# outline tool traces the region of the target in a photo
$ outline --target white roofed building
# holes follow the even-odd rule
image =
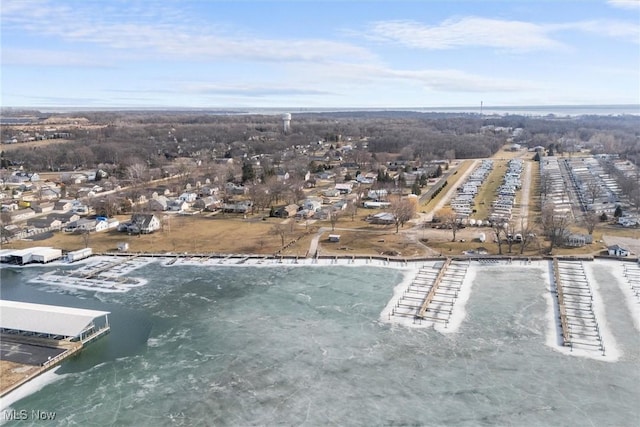
[[[94,338],[98,334],[106,332],[109,328],[108,316],[109,312],[21,302],[4,300],[0,300],[0,329],[3,334],[13,334],[31,336],[40,336],[47,338],[68,339],[85,342]]]

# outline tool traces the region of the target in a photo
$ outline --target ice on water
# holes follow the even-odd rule
[[[152,323],[141,348],[121,349],[118,358],[105,357],[111,347],[131,339],[131,331],[112,324],[112,333],[82,356],[96,359],[95,368],[73,369],[81,360],[69,361],[60,380],[11,405],[15,409],[38,407],[57,409],[62,424],[193,425],[489,425],[588,425],[609,426],[632,425],[640,418],[640,339],[630,305],[622,272],[598,261],[587,266],[589,278],[596,281],[601,304],[598,320],[606,323],[605,343],[615,343],[618,354],[616,363],[560,353],[549,302],[551,294],[547,263],[469,266],[446,333],[430,327],[417,328],[385,321],[385,309],[423,265],[395,265],[380,261],[359,263],[323,261],[324,265],[264,260],[259,265],[210,262],[181,259],[162,269],[169,260],[158,260],[129,273],[146,279],[147,284],[122,293],[99,294],[105,309],[145,314]],[[120,320],[133,326],[138,320],[134,317]],[[549,336],[555,337],[553,347],[546,345]]]

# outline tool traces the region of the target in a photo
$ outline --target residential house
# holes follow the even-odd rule
[[[18,203],[14,201],[11,202],[2,204],[0,210],[2,212],[10,212],[15,211],[19,209]]]
[[[96,221],[92,219],[81,218],[75,221],[69,223],[65,226],[64,231],[69,232],[91,232],[95,231],[96,227]]]
[[[367,197],[372,200],[377,201],[386,200],[388,197],[388,191],[385,189],[380,189],[376,190],[369,190],[368,193]]]
[[[213,196],[206,196],[198,199],[192,204],[193,208],[203,210],[213,211],[221,207],[221,201],[217,197]]]
[[[59,219],[61,222],[63,227],[64,226],[68,224],[79,220],[81,216],[76,213],[72,212],[53,212],[47,216],[47,218],[54,219]]]
[[[186,193],[182,193],[179,197],[180,200],[189,203],[194,203],[197,198],[197,194],[193,192],[184,192]]]
[[[218,191],[219,191],[218,187],[208,186],[204,186],[200,188],[199,187],[198,196],[202,197],[213,196],[217,195]]]
[[[73,200],[66,199],[62,199],[57,201],[56,201],[54,205],[54,210],[64,212],[72,211],[71,210],[73,206]]]
[[[244,195],[247,191],[246,187],[232,183],[233,182],[227,182],[225,185],[227,193],[235,195]]]
[[[95,224],[95,231],[97,232],[106,231],[110,229],[116,229],[119,225],[119,220],[112,218],[107,219],[103,218],[97,218]]]
[[[249,211],[253,202],[245,200],[246,201],[241,201],[233,203],[226,203],[222,206],[223,212],[236,213],[241,213],[245,214]]]
[[[307,210],[313,212],[319,211],[320,210],[322,206],[322,202],[318,200],[314,199],[306,199],[302,204],[302,209]]]
[[[335,189],[339,191],[341,195],[342,194],[349,194],[352,192],[353,188],[353,184],[351,183],[339,183],[335,185]]]
[[[299,207],[297,204],[291,204],[277,208],[274,212],[274,216],[282,218],[287,218],[295,216],[298,211]]]
[[[368,217],[368,221],[372,224],[378,224],[385,225],[394,224],[395,222],[395,217],[392,213],[382,212]]]
[[[147,206],[149,210],[154,212],[159,211],[167,211],[170,201],[166,196],[161,195],[159,196],[157,195],[148,202]]]
[[[334,188],[332,189],[328,189],[322,192],[325,197],[337,197],[340,195],[340,191]]]
[[[185,201],[184,201],[180,199],[174,199],[176,200],[171,200],[168,205],[168,210],[171,211],[175,211],[180,212],[185,211],[189,209],[191,205]]]
[[[55,200],[59,198],[60,194],[60,189],[53,187],[46,186],[48,187],[41,187],[39,191],[38,190],[38,195],[41,199],[50,200]]]
[[[35,216],[35,212],[34,210],[30,208],[25,208],[27,209],[23,209],[15,210],[10,212],[11,222],[17,222],[26,220]]]
[[[130,223],[128,231],[136,233],[148,234],[160,229],[161,225],[160,220],[153,214],[143,214],[133,214]]]
[[[27,221],[27,225],[33,227],[43,229],[48,229],[46,228],[55,229],[60,229],[63,223],[59,219],[51,218],[33,218],[28,220]]]
[[[328,180],[335,178],[335,173],[326,171],[325,171],[317,174],[315,175],[319,178],[317,179]]]
[[[39,181],[41,179],[37,173],[31,173],[20,171],[14,171],[9,178],[8,182],[14,183],[18,183],[31,182]]]

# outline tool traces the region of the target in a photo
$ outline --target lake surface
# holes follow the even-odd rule
[[[150,264],[129,274],[148,279],[148,284],[125,293],[108,294],[59,288],[27,282],[47,269],[1,270],[1,298],[111,311],[112,332],[60,367],[53,376],[58,379],[11,405],[11,409],[55,411],[58,425],[178,426],[183,425],[301,425],[558,426],[635,426],[640,418],[640,340],[616,282],[608,279],[606,266],[596,271],[607,314],[607,321],[622,357],[615,363],[564,355],[544,344],[547,331],[544,271],[513,266],[478,271],[466,309],[467,315],[458,332],[444,335],[432,329],[413,329],[381,322],[379,316],[404,274],[399,269],[365,266],[275,266],[271,267],[173,266]],[[41,425],[41,421],[27,420],[19,425]]]

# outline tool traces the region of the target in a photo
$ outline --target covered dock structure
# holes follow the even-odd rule
[[[109,330],[108,312],[67,307],[37,304],[16,301],[0,300],[0,331],[3,335],[8,334],[58,340],[64,340],[86,342],[96,338],[97,334],[101,335]]]
[[[32,263],[47,263],[62,258],[62,250],[49,247],[31,247],[33,248],[17,249],[5,249],[0,251],[0,262],[22,265]]]
[[[0,397],[4,396],[21,385],[60,363],[67,358],[81,351],[84,345],[110,332],[108,316],[110,312],[4,300],[0,300],[0,375],[3,379],[0,389]]]

